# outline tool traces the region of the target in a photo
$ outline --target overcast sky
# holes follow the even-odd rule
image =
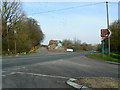
[[[45,38],[43,44],[45,44],[47,45],[51,39],[57,40],[70,39],[72,40],[75,39],[75,38],[87,43],[92,44],[97,44],[101,42],[100,31],[100,29],[107,28],[106,12],[106,8],[105,3],[102,3],[91,6],[78,7],[76,6],[81,6],[91,4],[98,3],[100,2],[23,2],[23,8],[27,16],[36,19],[41,27],[42,30],[45,35]],[[115,3],[109,3],[109,15],[110,23],[111,23],[118,19],[118,4],[117,2]],[[77,7],[75,8],[64,10],[58,10],[60,9],[68,8],[71,7]],[[52,10],[56,10],[58,11],[52,12],[48,12],[46,11],[50,11]],[[42,13],[42,12],[46,12],[48,13]]]

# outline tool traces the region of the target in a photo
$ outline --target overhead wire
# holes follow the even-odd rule
[[[118,2],[108,2],[111,4],[116,4],[117,6]]]
[[[71,7],[64,8],[52,10],[46,11],[35,13],[30,13],[32,14],[36,14],[47,13],[59,11],[68,10],[70,9],[83,7],[91,6],[101,4],[106,2],[98,2],[100,3],[96,3],[90,4],[82,5]]]

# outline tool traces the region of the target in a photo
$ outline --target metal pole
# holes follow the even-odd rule
[[[15,55],[16,53],[16,38],[15,40]]]
[[[16,53],[16,31],[14,29],[15,41],[15,55]]]
[[[109,21],[108,8],[108,2],[106,1],[107,14],[107,27],[109,30]],[[108,42],[109,54],[108,54],[110,57],[110,37],[108,37]]]
[[[7,37],[8,49],[8,55],[10,51],[9,48],[9,40],[8,29],[8,25],[7,27]]]
[[[103,40],[103,58],[104,56],[104,38]]]

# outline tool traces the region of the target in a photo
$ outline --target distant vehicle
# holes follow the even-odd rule
[[[68,49],[65,51],[69,52],[73,52],[73,49]]]
[[[94,51],[92,52],[97,53],[99,51]]]

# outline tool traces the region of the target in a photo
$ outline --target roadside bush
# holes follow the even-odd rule
[[[62,40],[64,41],[62,42],[65,49],[70,48],[71,49],[73,45],[73,42],[70,40],[64,39],[66,40]]]
[[[85,42],[81,44],[81,40],[77,40],[75,39],[74,41],[65,39],[64,41],[63,39],[63,45],[65,49],[70,48],[68,49],[73,49],[77,52],[82,51],[87,51],[96,50],[96,46],[93,46],[90,44],[85,43]]]

